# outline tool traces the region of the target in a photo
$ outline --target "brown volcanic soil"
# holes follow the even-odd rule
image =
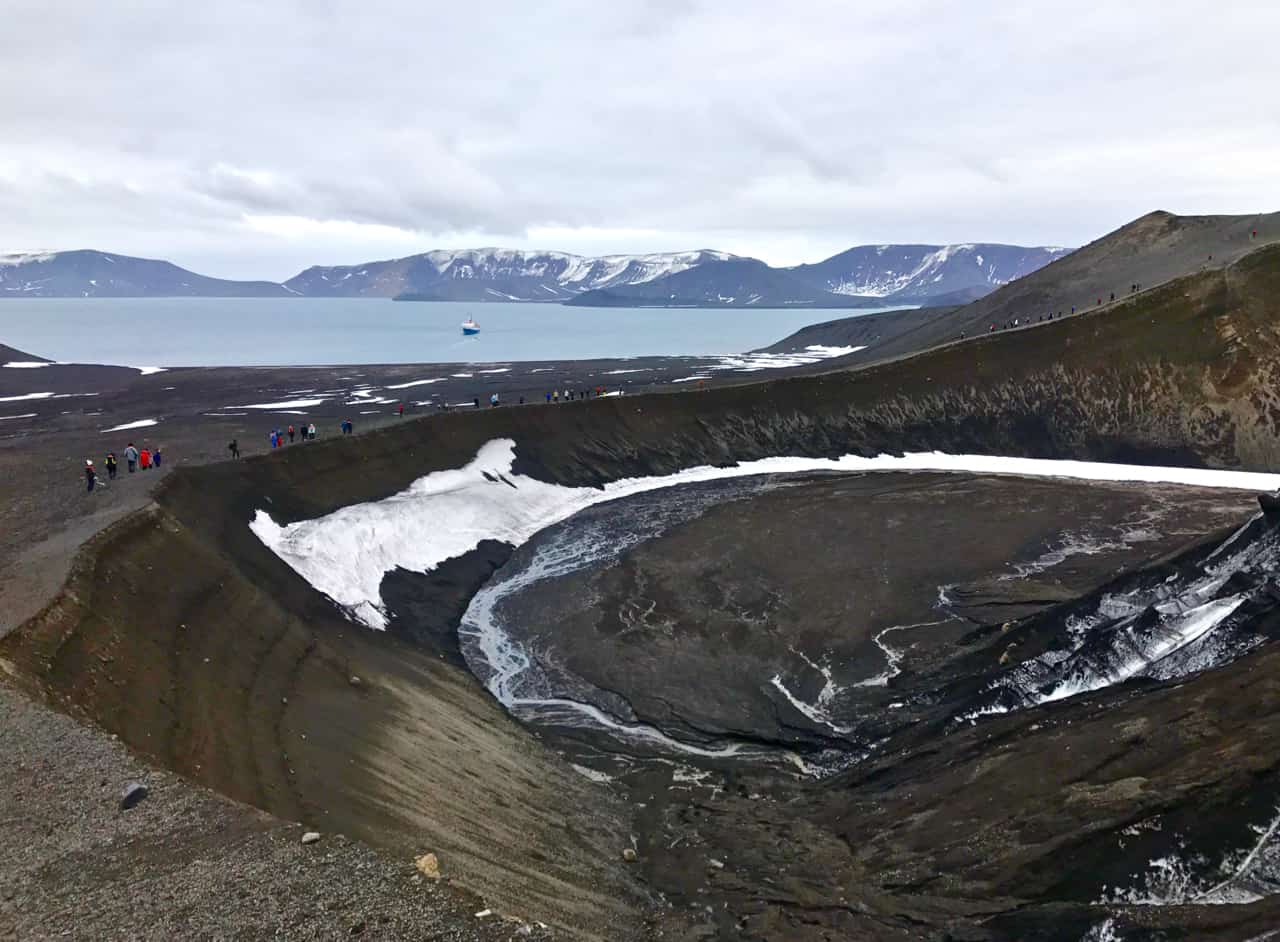
[[[508,942],[519,926],[500,918],[476,919],[474,914],[487,906],[482,898],[419,877],[410,859],[378,853],[327,829],[319,843],[305,846],[299,841],[304,829],[212,793],[143,762],[97,730],[32,702],[0,685],[0,788],[5,810],[0,836],[0,940],[129,938],[170,942],[177,939],[440,939]],[[123,787],[133,781],[147,784],[149,796],[129,812],[118,808]],[[552,934],[535,926],[528,938],[548,939]]]
[[[256,585],[161,509],[151,509],[119,522],[89,544],[59,599],[26,625],[19,640],[0,651],[0,667],[23,686],[119,735],[130,748],[232,797],[324,831],[336,831],[376,844],[402,862],[435,851],[454,880],[483,894],[494,909],[561,927],[585,938],[627,938],[645,902],[618,855],[629,842],[620,808],[512,721],[470,677],[432,655],[355,627],[296,580]]]

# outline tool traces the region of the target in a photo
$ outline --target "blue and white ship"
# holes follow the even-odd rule
[[[477,335],[480,330],[479,326],[470,315],[467,320],[462,323],[461,326],[463,334],[469,336]]]

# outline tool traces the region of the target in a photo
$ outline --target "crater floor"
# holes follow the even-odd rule
[[[1057,647],[1070,648],[1084,618],[1126,596],[1150,617],[1180,591],[1201,592],[1197,578],[1217,565],[1242,572],[1273,552],[1274,531],[1258,516],[1252,494],[1179,487],[918,473],[782,478],[735,486],[694,511],[672,512],[682,495],[659,491],[596,506],[545,532],[517,551],[497,579],[535,570],[576,545],[582,565],[527,583],[501,600],[493,615],[533,659],[528,693],[585,702],[627,724],[645,724],[705,751],[737,742],[751,747],[737,756],[716,758],[635,742],[551,710],[545,727],[562,749],[631,799],[646,878],[674,904],[664,927],[679,938],[1067,939],[1160,937],[1163,929],[1194,930],[1196,938],[1249,939],[1279,916],[1265,889],[1274,880],[1280,779],[1267,758],[1271,647],[1254,654],[1251,635],[1222,657],[1257,659],[1258,669],[1235,667],[1232,682],[1208,660],[1186,666],[1184,683],[1120,676],[1086,696],[1022,708],[991,707],[991,691]],[[1264,578],[1247,586],[1218,578],[1212,592],[1236,592],[1249,618],[1223,623],[1222,632],[1261,630],[1275,618]],[[1117,633],[1138,649],[1147,639],[1140,618],[1096,629],[1111,648],[1082,654],[1104,680]],[[665,509],[670,521],[659,534],[615,553],[599,550]],[[1157,626],[1153,650],[1162,656],[1179,612]],[[801,755],[811,775],[758,756]],[[1246,743],[1259,750],[1253,763],[1239,761]]]

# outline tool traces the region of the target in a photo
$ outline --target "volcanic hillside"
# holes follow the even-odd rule
[[[1224,269],[1257,249],[1280,241],[1280,213],[1242,216],[1178,216],[1160,210],[1142,217],[961,308],[954,316],[910,322],[884,321],[885,329],[874,351],[878,360],[916,351],[1009,326],[1017,319],[1020,326],[1037,323],[1047,315],[1068,316],[1127,299],[1134,284],[1144,293],[1187,274]]]
[[[1086,295],[1139,281],[1152,287],[1080,316],[968,341],[867,368],[675,395],[629,396],[567,405],[436,416],[348,441],[333,440],[248,461],[175,471],[153,507],[116,525],[87,546],[65,591],[37,617],[0,643],[0,664],[32,690],[120,735],[133,748],[213,788],[287,817],[314,820],[406,855],[440,847],[460,878],[502,907],[547,920],[581,937],[623,939],[662,892],[688,895],[687,919],[713,921],[724,939],[740,924],[762,938],[947,938],[958,925],[974,939],[1065,938],[1054,925],[1084,934],[1097,915],[1068,871],[1072,842],[1043,808],[1073,809],[1069,824],[1102,828],[1109,837],[1160,808],[1194,818],[1198,788],[1224,806],[1269,800],[1280,763],[1279,725],[1280,659],[1269,644],[1231,666],[1158,691],[1161,741],[1172,745],[1146,764],[1117,758],[1145,738],[1140,702],[1124,708],[1130,746],[1118,745],[1087,699],[1069,705],[1073,733],[1028,711],[947,739],[926,723],[869,774],[852,773],[826,788],[796,785],[775,803],[755,803],[745,778],[680,812],[686,831],[705,818],[706,851],[646,845],[645,880],[619,860],[635,812],[578,775],[453,664],[447,642],[372,632],[353,623],[260,542],[247,525],[265,507],[278,523],[318,517],[356,502],[386,499],[430,471],[461,467],[494,438],[515,441],[517,473],[560,484],[582,485],[779,455],[831,456],[929,450],[1267,470],[1280,466],[1279,332],[1280,246],[1256,244],[1280,237],[1280,219],[1186,220],[1157,213],[946,319],[939,338],[1059,291]],[[450,626],[511,548],[491,541],[412,584],[413,601]],[[1200,928],[1197,938],[1243,938],[1277,914],[1266,901],[1203,913],[1150,912],[1150,924]],[[759,866],[724,877],[712,918],[685,877],[724,847]],[[893,873],[857,851],[869,838],[858,821],[875,821]],[[977,843],[994,814],[1018,824],[991,842]],[[1213,719],[1219,703],[1237,703],[1234,728]],[[970,796],[950,815],[942,793]],[[1052,761],[1074,747],[1079,764]]]

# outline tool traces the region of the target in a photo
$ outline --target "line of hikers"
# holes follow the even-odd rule
[[[1005,330],[1028,326],[1034,323],[1042,323],[1051,321],[1075,314],[1078,309],[1073,305],[1068,314],[1061,310],[1041,315],[1035,318],[1014,318],[1001,324],[993,323],[989,325],[988,332],[993,333]],[[1130,295],[1138,293],[1143,289],[1143,284],[1134,282],[1129,287]],[[1111,292],[1106,303],[1113,303],[1116,299],[1116,292]],[[1099,306],[1103,304],[1105,299],[1098,295],[1094,306]]]
[[[565,389],[562,395],[558,389],[545,393],[545,402],[550,403],[555,403],[603,397],[608,391],[606,386],[601,385],[590,389]]]
[[[271,449],[277,449],[297,440],[306,441],[316,440],[318,433],[315,423],[307,423],[296,427],[290,423],[285,429],[272,428],[268,434],[268,439]],[[241,455],[238,439],[234,438],[228,443],[227,448],[231,458],[238,459]],[[354,431],[354,423],[349,419],[344,419],[340,424],[341,434],[346,435],[352,435]]]
[[[317,433],[314,423],[303,425],[297,429],[291,424],[284,430],[276,428],[270,430],[268,437],[272,449],[284,446],[286,435],[289,443],[293,443],[296,436],[300,435],[302,441],[315,440]],[[235,451],[238,457],[238,447]]]
[[[161,467],[163,458],[160,446],[152,448],[144,444],[140,450],[133,442],[129,442],[123,453],[126,463],[128,473],[132,474],[139,470],[147,470]],[[107,473],[107,480],[115,480],[118,473],[118,458],[112,450],[105,457],[103,465]],[[97,471],[91,459],[86,459],[84,470],[88,492],[92,492],[97,484]]]

